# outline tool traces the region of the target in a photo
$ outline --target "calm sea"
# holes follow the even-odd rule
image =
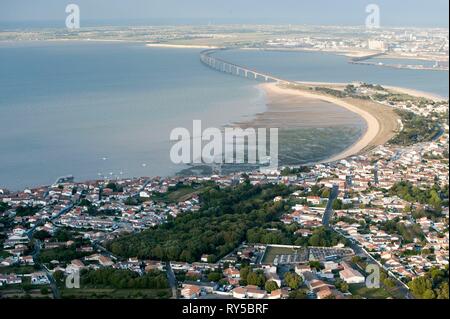
[[[169,139],[170,131],[176,127],[191,128],[193,119],[201,119],[205,127],[226,125],[231,122],[249,118],[265,109],[264,95],[255,86],[255,82],[212,71],[199,62],[199,49],[167,49],[147,48],[141,44],[127,43],[60,42],[28,42],[24,43],[0,43],[0,186],[14,189],[52,183],[57,177],[72,174],[78,181],[101,177],[163,176],[173,174],[185,167],[171,164],[169,157],[170,144]],[[403,84],[401,73],[391,72],[387,69],[370,69],[377,75],[370,81],[370,72],[358,71],[339,57],[324,55],[308,55],[309,62],[289,54],[264,56],[260,52],[228,52],[230,60],[299,80],[330,81],[364,80],[377,83],[384,71],[388,84],[405,86],[442,94],[447,75],[437,73],[414,73],[417,78]],[[312,128],[297,138],[303,142],[305,159],[325,157],[341,151],[353,143],[361,134],[360,126],[320,128],[320,139]],[[329,145],[340,145],[332,149]],[[347,134],[335,134],[339,131]]]
[[[402,87],[431,93],[448,98],[449,94],[449,73],[445,71],[423,70],[395,69],[377,66],[349,64],[347,57],[337,55],[329,53],[311,52],[297,52],[250,50],[232,50],[220,52],[216,55],[232,62],[267,72],[271,74],[288,80],[299,81],[348,83],[359,81],[368,83]],[[410,64],[418,64],[417,60],[413,60],[374,59],[369,61],[376,62]]]

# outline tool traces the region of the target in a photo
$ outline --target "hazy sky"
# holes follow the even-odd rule
[[[435,26],[448,27],[448,16],[449,4],[448,0],[219,0],[72,0],[0,0],[0,23],[15,21],[27,22],[52,20],[59,21],[64,25],[66,4],[73,3],[80,5],[82,21],[103,20],[110,21],[129,20],[138,20],[157,23],[257,23],[351,25],[363,25],[366,17],[365,6],[372,3],[378,4],[381,9],[381,24],[387,26]]]

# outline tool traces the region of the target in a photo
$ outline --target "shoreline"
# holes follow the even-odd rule
[[[392,86],[382,86],[385,88],[394,92],[394,93],[398,93],[410,95],[414,97],[420,98],[424,98],[437,102],[447,101],[449,99],[444,97],[437,94],[426,92],[425,92],[418,90],[400,87]]]
[[[274,83],[265,83],[258,85],[269,96],[279,95],[292,96],[323,101],[336,105],[356,114],[363,119],[366,124],[365,130],[362,136],[352,145],[341,152],[333,155],[323,160],[320,160],[315,163],[330,163],[354,156],[374,147],[385,143],[394,136],[394,131],[392,126],[392,122],[387,126],[382,124],[383,112],[376,112],[373,106],[364,105],[362,100],[360,104],[350,98],[345,100],[317,93],[281,87]],[[302,107],[298,105],[292,105],[292,107]],[[384,106],[379,105],[380,109]]]
[[[146,47],[157,48],[163,48],[182,49],[216,49],[219,47],[204,45],[190,45],[174,44],[154,43],[146,43],[145,45]]]

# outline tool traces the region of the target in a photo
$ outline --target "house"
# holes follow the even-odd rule
[[[33,265],[34,263],[34,261],[33,256],[24,256],[20,258],[23,263],[27,265]]]
[[[100,256],[98,260],[100,264],[101,265],[105,267],[108,267],[114,265],[114,263],[109,257],[105,256],[101,255],[103,256]]]
[[[333,296],[333,292],[331,288],[328,286],[323,286],[325,287],[321,287],[315,291],[318,300],[319,299],[327,299]]]
[[[349,284],[354,284],[363,283],[365,282],[365,278],[361,273],[354,269],[349,265],[345,263],[343,263],[344,270],[340,271],[339,274],[340,278]]]
[[[295,273],[301,276],[305,272],[310,272],[311,270],[310,266],[308,265],[303,265],[299,264],[295,266]]]
[[[22,278],[14,274],[4,275],[5,274],[0,274],[0,286],[5,285],[21,284],[22,282]]]
[[[155,261],[149,260],[145,262],[145,272],[150,272],[156,270],[161,270],[161,272],[164,268],[163,264],[159,261]]]
[[[232,292],[233,293],[233,297],[237,299],[245,299],[247,296],[247,289],[246,289],[242,287],[236,287],[238,288],[234,288]]]
[[[316,291],[323,287],[327,287],[329,285],[324,282],[320,280],[314,279],[312,280],[306,284],[309,289],[315,292]]]
[[[37,272],[31,274],[31,283],[35,285],[45,285],[50,284],[50,281],[47,276],[44,272]]]
[[[269,299],[281,299],[282,297],[282,290],[280,289],[272,291],[269,295],[268,298]]]
[[[223,273],[225,277],[239,279],[240,277],[240,271],[238,269],[232,268],[231,267],[226,269],[225,269]]]
[[[201,261],[206,263],[207,261],[208,263],[209,255],[205,254],[204,254],[201,256]]]
[[[279,286],[277,287],[281,287],[281,280],[277,273],[277,267],[273,266],[265,270],[265,276],[267,281],[273,281]]]
[[[199,286],[193,285],[186,285],[188,284],[184,285],[181,291],[181,295],[186,299],[193,299],[198,298],[201,294],[201,289]]]
[[[247,287],[246,285],[247,294],[248,298],[257,299],[262,299],[266,297],[267,295],[266,291],[259,289],[257,286],[249,285]]]
[[[307,199],[307,203],[310,204],[315,205],[319,205],[321,202],[321,198],[318,196],[308,196]]]

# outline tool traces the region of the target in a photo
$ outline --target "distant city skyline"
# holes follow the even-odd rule
[[[320,0],[311,1],[295,0],[266,1],[250,0],[243,1],[233,0],[223,2],[200,0],[183,1],[177,0],[125,0],[41,0],[38,4],[33,0],[2,0],[0,6],[0,27],[10,25],[15,21],[17,26],[25,27],[44,26],[63,26],[66,15],[65,10],[66,5],[71,3],[78,4],[81,10],[81,17],[85,26],[106,25],[176,24],[219,24],[226,23],[326,25],[363,25],[367,14],[365,10],[367,5],[373,3],[379,5],[381,10],[381,27],[448,27],[448,16],[449,4],[447,0],[434,0],[430,1],[416,0],[400,0],[396,1],[384,0],[350,0],[342,1]]]

